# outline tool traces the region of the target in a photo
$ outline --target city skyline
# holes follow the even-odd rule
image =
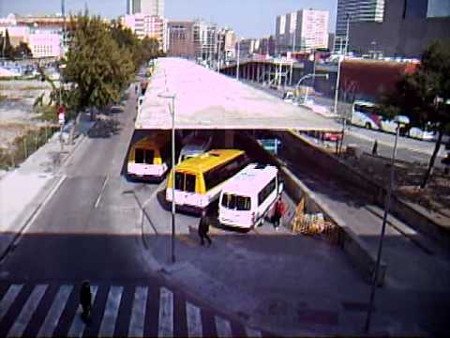
[[[335,23],[337,0],[281,0],[277,1],[274,7],[274,0],[249,0],[244,3],[238,0],[230,0],[226,2],[219,2],[211,6],[208,0],[193,0],[188,3],[183,0],[165,0],[165,17],[170,20],[191,20],[199,18],[216,23],[220,26],[233,28],[239,36],[255,38],[275,34],[275,19],[277,15],[297,10],[310,8],[330,11],[329,30],[333,32],[335,28]],[[32,3],[28,0],[17,0],[13,2],[0,1],[0,17],[4,17],[11,13],[22,15],[49,15],[61,12],[61,0],[49,0],[44,3]],[[127,0],[101,2],[90,0],[65,0],[66,13],[77,13],[87,7],[91,13],[111,18],[115,18],[121,15],[125,15],[127,11]]]

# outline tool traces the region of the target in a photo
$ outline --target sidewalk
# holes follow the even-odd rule
[[[15,239],[23,232],[30,221],[54,190],[58,185],[61,179],[60,169],[62,165],[71,155],[78,146],[83,142],[84,134],[93,124],[84,116],[77,127],[81,135],[75,139],[72,145],[65,142],[62,150],[59,138],[59,132],[55,133],[46,143],[30,156],[17,168],[6,173],[0,177],[0,261],[13,248]]]

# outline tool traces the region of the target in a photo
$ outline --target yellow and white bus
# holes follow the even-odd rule
[[[277,167],[270,165],[251,163],[224,184],[220,195],[219,204],[219,222],[224,225],[249,229],[263,222],[265,217],[280,195],[283,190],[283,184],[280,180]]]
[[[187,159],[176,166],[169,175],[166,192],[166,197],[167,201],[172,202],[172,176],[175,171],[175,203],[179,209],[191,212],[198,213],[212,203],[218,199],[222,186],[227,180],[233,176],[249,163],[248,159],[244,151],[233,149],[215,149],[196,157]]]
[[[129,178],[146,181],[162,180],[169,169],[170,153],[170,133],[167,131],[158,131],[149,136],[143,138],[133,144],[129,152],[127,168],[127,174]]]

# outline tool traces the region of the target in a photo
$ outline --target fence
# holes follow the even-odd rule
[[[58,130],[58,125],[49,125],[47,124],[42,126],[26,128],[25,132],[15,138],[9,148],[0,148],[0,169],[7,169],[16,167],[26,159],[44,144],[46,143],[48,139],[52,136],[54,132]]]

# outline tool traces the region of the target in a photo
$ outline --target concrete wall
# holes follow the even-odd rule
[[[305,140],[292,133],[286,132],[278,133],[284,144],[289,144],[291,151],[301,153],[305,160],[315,164],[319,170],[323,170],[333,179],[348,183],[349,189],[351,187],[356,190],[360,194],[364,193],[367,198],[372,198],[373,202],[383,208],[385,203],[386,189],[373,181],[372,177],[358,171],[346,162],[342,161],[336,156],[316,147]],[[445,248],[450,248],[450,225],[441,223],[430,215],[429,211],[408,202],[394,195],[391,200],[391,206],[390,210],[392,214],[416,230],[428,236],[439,243]],[[333,171],[328,169],[333,167]]]

